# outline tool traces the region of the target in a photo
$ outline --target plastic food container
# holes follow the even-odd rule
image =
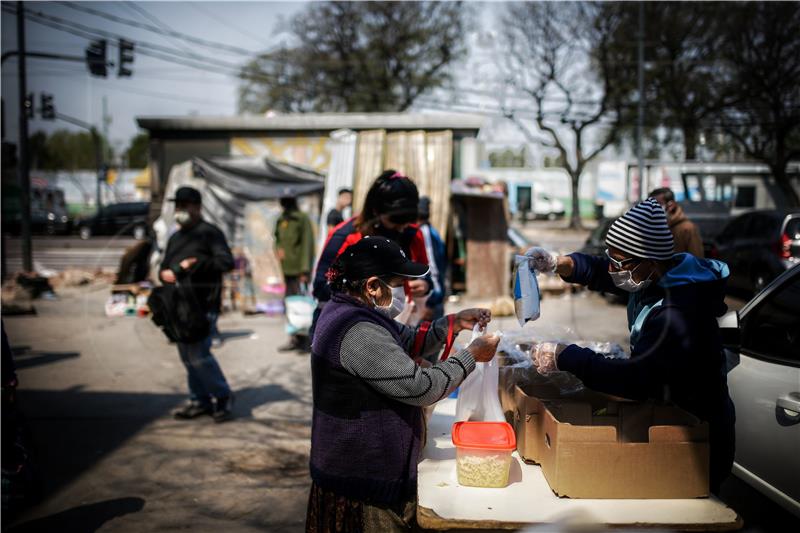
[[[512,426],[505,422],[475,422],[466,421],[454,423],[452,430],[452,440],[457,450],[456,460],[458,481],[460,485],[487,488],[504,488],[508,483],[511,461],[511,455],[516,446],[515,436]]]

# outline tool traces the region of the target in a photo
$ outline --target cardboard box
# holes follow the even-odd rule
[[[554,384],[547,382],[527,383],[513,387],[512,405],[513,415],[511,423],[515,430],[517,442],[517,451],[523,460],[530,463],[540,463],[545,440],[541,422],[541,415],[544,410],[545,401],[565,399],[559,390]],[[596,409],[600,409],[616,401],[626,401],[586,389],[578,393],[568,396],[571,401],[585,402]]]
[[[651,403],[611,402],[599,410],[592,403],[556,400],[543,402],[544,408],[540,413],[541,430],[544,436],[540,459],[543,473],[553,491],[560,496],[575,498],[614,498],[631,499],[654,498],[692,498],[709,496],[709,459],[708,426],[690,414],[676,407],[655,405]]]

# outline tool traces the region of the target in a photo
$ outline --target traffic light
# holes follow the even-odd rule
[[[107,43],[104,39],[102,40],[92,41],[85,51],[87,66],[92,75],[102,77],[107,77],[107,70],[106,53]]]
[[[119,52],[118,71],[118,77],[130,77],[132,74],[132,70],[125,65],[134,63],[134,43],[120,38],[118,45]]]
[[[28,119],[34,119],[34,93],[28,93],[27,97],[24,103],[24,112]]]
[[[108,168],[105,175],[105,181],[108,185],[112,185],[116,182],[118,175],[117,170],[116,170],[112,168]]]
[[[42,120],[54,120],[56,117],[56,112],[53,101],[53,94],[41,93],[40,98],[40,106],[41,108],[40,112]]]

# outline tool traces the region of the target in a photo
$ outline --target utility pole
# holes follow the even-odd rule
[[[21,229],[23,269],[27,272],[33,271],[31,232],[31,211],[28,148],[28,116],[26,106],[27,95],[26,72],[25,37],[24,2],[17,1],[17,40],[19,56],[18,61],[19,135],[18,148],[19,152],[18,169],[18,177],[20,189],[21,215]]]
[[[645,188],[646,186],[644,172],[643,147],[643,134],[645,109],[644,96],[644,35],[645,31],[644,2],[640,0],[639,4],[638,23],[638,112],[636,134],[636,151],[639,179],[639,193],[640,199],[644,199],[646,194]]]
[[[112,120],[108,113],[108,102],[107,97],[105,94],[102,98],[102,129],[103,137],[108,144],[109,137],[109,126]],[[103,150],[104,159],[110,162],[111,158],[111,148],[110,144],[105,146]]]

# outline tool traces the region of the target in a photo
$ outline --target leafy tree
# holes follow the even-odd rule
[[[149,158],[149,135],[146,133],[140,133],[133,137],[127,150],[126,149],[127,166],[131,168],[144,168],[147,166]]]
[[[242,70],[239,103],[240,111],[262,113],[268,110],[285,111],[319,111],[338,112],[401,111],[406,109],[422,94],[444,85],[451,78],[446,68],[465,54],[464,36],[466,32],[469,9],[458,2],[431,2],[330,2],[312,3],[292,20],[291,28],[295,42],[275,52],[264,54],[250,61]]]
[[[43,132],[37,132],[29,138],[29,148],[31,156],[32,168],[37,168],[41,170],[64,170],[95,169],[97,164],[96,159],[96,147],[91,134],[87,132],[78,132],[67,130],[57,130],[48,136]],[[106,143],[101,135],[100,139],[101,147]]]

